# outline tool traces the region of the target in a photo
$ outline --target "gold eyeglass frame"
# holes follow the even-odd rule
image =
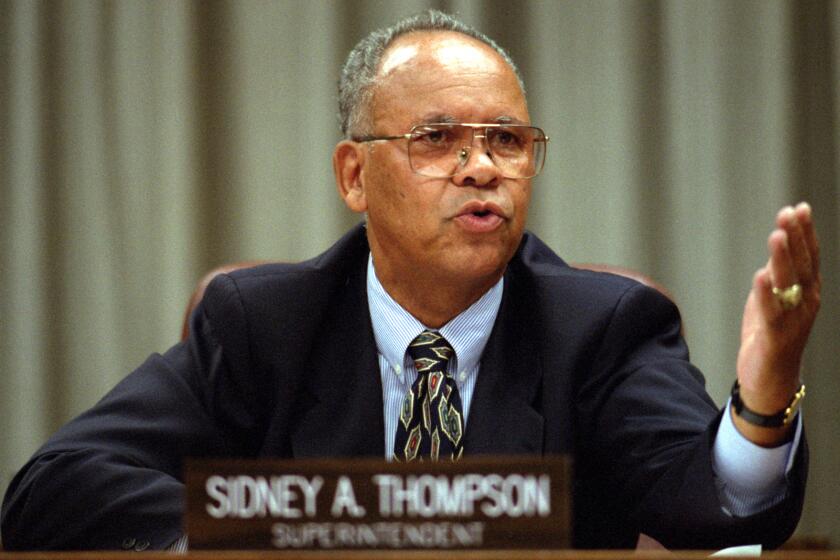
[[[464,165],[469,158],[476,137],[486,140],[489,128],[525,128],[537,130],[543,137],[537,141],[544,143],[541,160],[533,175],[518,177],[512,177],[503,174],[504,178],[515,179],[529,179],[537,176],[543,170],[547,154],[547,145],[550,139],[542,128],[531,125],[498,123],[458,123],[436,122],[434,123],[425,123],[412,126],[409,132],[401,135],[381,136],[366,135],[362,136],[353,136],[351,140],[360,143],[406,139],[409,143],[417,130],[423,127],[434,126],[457,126],[470,128],[472,132],[472,138],[468,146],[462,146],[458,155],[459,167]],[[454,177],[458,172],[445,176],[424,174],[416,169],[411,158],[411,150],[408,149],[409,163],[413,172],[421,176],[444,179]],[[476,134],[481,129],[483,133]]]

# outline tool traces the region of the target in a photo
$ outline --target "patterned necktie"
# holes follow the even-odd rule
[[[427,457],[436,461],[441,457],[459,460],[463,453],[463,425],[462,404],[455,379],[448,373],[448,362],[454,351],[450,344],[440,334],[426,330],[413,340],[408,349],[419,375],[406,395],[402,406],[396,432],[394,452],[396,459],[407,461]]]

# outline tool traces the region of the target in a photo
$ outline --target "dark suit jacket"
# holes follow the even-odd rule
[[[153,355],[90,410],[64,427],[38,452],[11,483],[3,508],[3,537],[6,548],[119,548],[126,538],[150,541],[152,549],[167,547],[182,531],[182,457],[261,457],[385,456],[382,392],[365,288],[368,247],[363,228],[357,227],[320,257],[303,263],[268,265],[220,277],[213,282],[192,319],[191,338],[162,355]],[[534,236],[527,234],[507,270],[502,305],[482,360],[465,437],[465,454],[573,454],[575,459],[575,544],[582,547],[632,547],[640,529],[670,547],[707,549],[740,543],[780,544],[793,532],[801,510],[807,461],[803,440],[783,502],[750,518],[733,518],[721,511],[709,455],[720,413],[704,391],[702,375],[689,363],[676,308],[658,292],[621,277],[572,269]]]

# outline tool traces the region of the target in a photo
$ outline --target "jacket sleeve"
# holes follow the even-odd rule
[[[577,393],[584,452],[583,470],[589,470],[593,491],[601,496],[598,515],[606,519],[629,519],[636,529],[655,538],[671,549],[714,549],[732,545],[760,543],[771,548],[781,544],[793,533],[801,513],[807,469],[807,447],[803,436],[781,502],[748,517],[734,517],[722,507],[712,465],[712,449],[721,414],[705,392],[703,376],[688,362],[688,351],[681,336],[679,316],[673,304],[656,291],[636,285],[623,294],[612,313],[602,339],[594,365]]]
[[[95,406],[66,425],[51,438],[16,475],[7,491],[2,510],[2,537],[6,549],[165,549],[182,534],[183,492],[183,457],[252,455],[256,417],[248,401],[255,397],[243,381],[249,372],[246,316],[231,279],[223,278],[213,284],[204,299],[210,304],[201,304],[192,317],[191,337],[162,355],[153,355],[122,381]],[[248,432],[249,437],[235,437]]]

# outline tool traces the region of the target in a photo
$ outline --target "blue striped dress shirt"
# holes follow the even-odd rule
[[[393,458],[395,436],[400,409],[406,394],[418,375],[412,360],[407,354],[408,344],[427,328],[388,295],[376,276],[372,258],[369,258],[367,280],[368,303],[378,354],[378,359],[383,391],[386,458]],[[466,310],[439,329],[430,329],[441,333],[453,347],[456,356],[449,361],[449,371],[455,378],[462,402],[464,426],[467,422],[481,358],[500,307],[503,289],[502,278],[492,288]]]

